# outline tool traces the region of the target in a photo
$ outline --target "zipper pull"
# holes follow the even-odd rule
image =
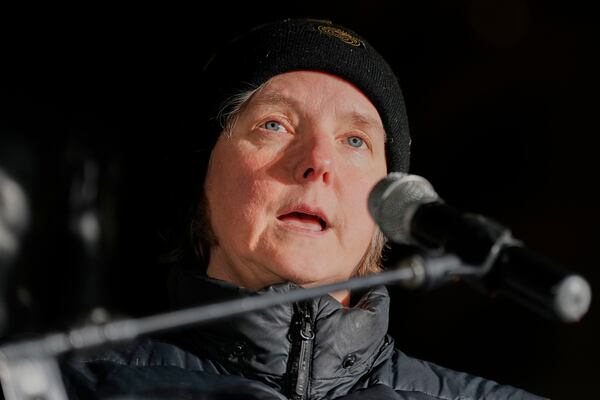
[[[307,305],[304,305],[301,310],[302,320],[300,332],[301,342],[300,353],[298,363],[298,371],[295,389],[295,394],[294,399],[302,400],[308,398],[308,388],[310,376],[310,369],[312,362],[313,343],[314,335],[312,317]]]
[[[300,332],[301,337],[305,341],[312,341],[314,338],[314,334],[312,324],[312,318],[310,313],[306,307],[303,311],[302,316],[302,328]]]

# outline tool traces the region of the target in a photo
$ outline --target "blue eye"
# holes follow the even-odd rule
[[[362,147],[364,143],[364,140],[361,138],[357,136],[352,136],[347,139],[348,144],[353,147],[358,148]]]
[[[278,132],[280,132],[285,131],[285,127],[277,121],[271,120],[272,121],[267,121],[264,125],[264,127],[268,130],[272,130]]]

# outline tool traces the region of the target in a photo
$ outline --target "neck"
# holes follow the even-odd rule
[[[212,278],[222,280],[247,289],[251,291],[257,291],[269,285],[282,282],[281,278],[267,271],[263,271],[257,270],[257,267],[253,265],[249,266],[241,262],[236,262],[232,260],[218,247],[211,249],[210,259],[207,271],[207,275]]]
[[[334,298],[341,304],[345,307],[349,307],[350,305],[351,297],[351,293],[347,290],[343,290],[345,291],[342,291],[330,293],[330,296]]]
[[[252,269],[248,268],[233,268],[229,267],[231,264],[218,249],[213,249],[207,270],[207,275],[212,278],[228,282],[252,291],[256,291],[273,284],[281,283],[285,280],[280,277],[271,274],[270,279],[258,279],[259,275],[264,277],[264,275],[252,273],[247,273]],[[330,295],[345,307],[349,307],[350,303],[350,292],[346,290],[330,293]],[[304,287],[314,287],[325,283],[313,282],[309,284],[299,284]]]

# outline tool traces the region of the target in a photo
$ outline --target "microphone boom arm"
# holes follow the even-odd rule
[[[6,400],[20,400],[36,398],[43,398],[47,400],[66,400],[67,398],[56,357],[71,352],[82,351],[134,340],[139,336],[152,334],[196,324],[208,323],[267,308],[276,305],[297,302],[323,296],[337,291],[365,289],[370,287],[400,283],[407,287],[418,286],[424,266],[429,261],[421,258],[417,260],[408,260],[404,263],[400,263],[397,268],[376,274],[325,285],[306,288],[300,288],[284,293],[251,296],[239,299],[189,308],[136,319],[127,319],[114,321],[99,325],[90,325],[73,329],[67,332],[55,333],[28,340],[7,343],[0,347],[0,379]],[[460,268],[456,259],[447,259],[446,269]],[[436,269],[440,267],[442,262],[435,258]]]

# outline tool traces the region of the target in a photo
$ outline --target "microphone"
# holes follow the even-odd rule
[[[523,243],[514,239],[507,228],[483,216],[464,213],[445,203],[437,194],[430,183],[421,176],[393,172],[376,184],[369,196],[368,203],[369,211],[383,233],[392,241],[400,244],[415,245],[428,251],[453,254],[469,267],[454,274],[425,266],[426,279],[429,283],[463,274],[467,281],[493,294],[500,293],[543,315],[565,322],[579,321],[587,311],[591,301],[591,289],[589,284],[582,276],[569,272],[548,259],[524,247]]]

